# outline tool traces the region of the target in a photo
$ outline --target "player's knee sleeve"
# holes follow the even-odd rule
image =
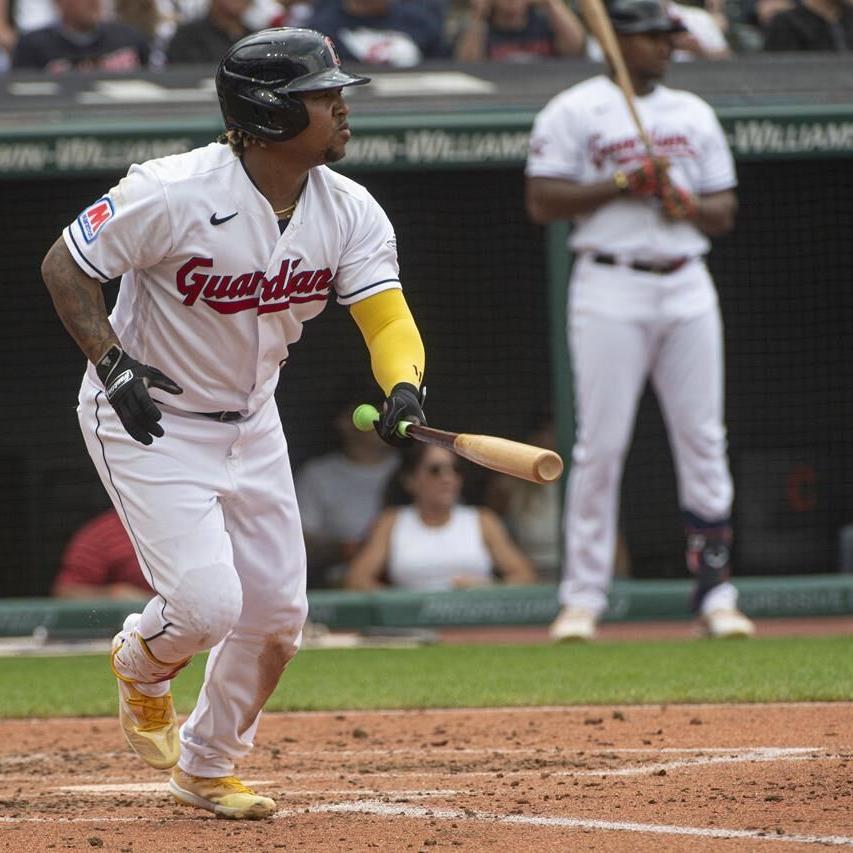
[[[699,611],[703,600],[710,590],[729,580],[731,573],[731,547],[733,536],[731,524],[728,518],[708,522],[689,512],[684,512],[687,540],[686,557],[687,567],[697,580],[691,602],[691,608],[694,613]]]

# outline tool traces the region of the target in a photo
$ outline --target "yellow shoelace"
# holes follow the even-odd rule
[[[219,781],[220,785],[235,793],[243,793],[251,795],[255,795],[254,791],[241,782],[238,778],[232,776],[230,777],[222,777]]]
[[[212,784],[219,788],[223,788],[232,793],[239,793],[257,796],[255,792],[244,784],[236,777],[231,776],[227,777],[199,777],[186,774],[194,783],[205,784]]]
[[[127,699],[127,704],[133,707],[137,718],[145,721],[139,727],[139,731],[149,731],[158,729],[171,722],[171,695],[167,694],[162,697],[150,697],[137,691],[136,695]]]

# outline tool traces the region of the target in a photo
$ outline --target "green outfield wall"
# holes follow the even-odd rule
[[[546,626],[557,614],[556,588],[547,584],[529,587],[498,587],[438,593],[415,593],[390,589],[367,593],[324,591],[309,592],[310,620],[334,630],[358,631],[387,628],[435,628],[513,625]],[[109,637],[119,630],[126,615],[135,608],[127,602],[84,601],[60,601],[45,599],[7,599],[0,602],[0,636],[57,639]],[[738,581],[741,607],[754,618],[835,616],[853,613],[853,575],[813,575],[776,580],[745,578]],[[605,621],[627,622],[688,619],[689,582],[679,580],[615,581]]]
[[[345,172],[359,173],[377,170],[471,169],[522,166],[525,161],[529,134],[535,112],[523,108],[517,111],[498,110],[462,114],[413,114],[351,118],[354,135],[340,169]],[[183,152],[208,143],[222,130],[219,120],[214,115],[206,119],[156,123],[135,121],[65,124],[55,127],[21,126],[0,131],[0,179],[43,178],[105,174],[126,170],[132,163]],[[830,106],[781,106],[719,107],[717,112],[738,161],[848,157],[853,149],[853,104]]]

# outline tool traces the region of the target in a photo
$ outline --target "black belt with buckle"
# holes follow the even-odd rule
[[[205,417],[222,422],[230,422],[244,419],[242,413],[238,411],[221,411],[219,412],[201,412],[195,413]]]
[[[656,264],[637,261],[626,263],[623,265],[638,271],[659,274],[668,274],[676,271],[684,266],[690,260],[687,256],[670,261]],[[597,263],[607,265],[617,266],[622,264],[616,256],[607,254],[594,254],[591,259]]]

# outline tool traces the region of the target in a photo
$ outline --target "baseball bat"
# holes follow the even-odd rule
[[[489,435],[457,433],[437,429],[403,421],[398,426],[398,430],[404,436],[448,449],[460,456],[489,469],[540,484],[550,483],[558,479],[563,473],[563,461],[556,452],[543,448]],[[354,410],[352,420],[358,430],[367,431],[372,429],[375,422],[379,420],[379,410],[368,404],[362,404]]]
[[[610,19],[602,0],[580,0],[580,8],[589,32],[597,39],[608,62],[613,70],[617,84],[623,93],[629,112],[647,152],[651,156],[653,151],[651,140],[637,112],[635,101],[636,94]]]

